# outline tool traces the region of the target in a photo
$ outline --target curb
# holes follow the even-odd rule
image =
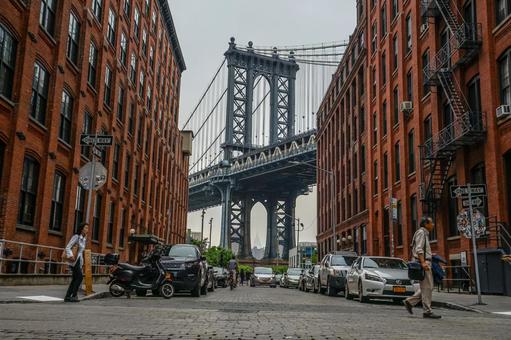
[[[101,299],[111,297],[111,296],[110,292],[106,291],[107,292],[101,292],[90,294],[92,295],[84,296],[84,297],[80,299],[80,301],[84,301],[97,299]]]
[[[437,301],[433,301],[431,306],[445,308],[455,310],[471,312],[480,313],[480,314],[484,313],[486,313],[482,311],[477,309],[465,306],[450,302]]]

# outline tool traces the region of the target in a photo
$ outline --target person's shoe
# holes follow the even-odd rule
[[[64,302],[72,302],[71,299],[73,299],[69,297],[65,297],[64,300]]]
[[[76,297],[71,297],[69,301],[70,302],[80,302],[80,300]]]
[[[406,300],[404,300],[403,303],[405,307],[408,312],[408,313],[412,315],[413,313],[413,309],[412,311],[413,306]]]
[[[432,313],[425,313],[423,314],[423,318],[440,319],[441,317],[441,315],[438,315],[431,312]]]

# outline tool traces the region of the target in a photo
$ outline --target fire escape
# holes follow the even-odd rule
[[[428,18],[441,19],[445,22],[449,34],[447,40],[429,63],[429,65],[424,65],[423,71],[426,84],[441,87],[444,94],[448,101],[453,117],[452,121],[422,145],[421,150],[422,179],[420,196],[426,213],[434,217],[442,197],[450,168],[454,160],[457,151],[467,146],[472,146],[482,142],[485,137],[485,126],[482,112],[476,112],[470,107],[454,74],[455,70],[468,64],[478,55],[481,43],[480,32],[480,24],[465,22],[454,1],[446,0],[421,0],[421,15]]]

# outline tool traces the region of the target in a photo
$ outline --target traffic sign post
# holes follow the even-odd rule
[[[482,299],[480,285],[480,280],[478,262],[477,250],[476,235],[475,237],[476,232],[475,227],[473,222],[473,218],[472,195],[472,188],[470,184],[467,185],[468,189],[469,217],[470,225],[472,230],[471,232],[471,236],[473,248],[474,258],[474,262],[476,277],[476,283],[478,298],[478,303],[479,305],[483,304]],[[484,185],[484,194],[486,194],[486,188]]]
[[[462,207],[465,208],[469,208],[471,204],[472,208],[479,208],[483,207],[484,200],[479,197],[475,197],[477,198],[472,198],[471,200],[467,199],[462,199]]]

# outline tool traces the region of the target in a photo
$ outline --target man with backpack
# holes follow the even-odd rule
[[[419,262],[424,271],[424,279],[420,281],[420,289],[416,291],[414,295],[406,299],[404,302],[405,307],[410,314],[413,314],[413,307],[420,302],[422,302],[424,318],[438,319],[442,316],[433,313],[431,308],[432,298],[432,293],[434,285],[433,280],[433,276],[431,268],[432,255],[429,240],[429,233],[433,230],[434,224],[431,217],[423,217],[420,224],[420,228],[414,233],[412,244],[412,254],[415,260]]]

